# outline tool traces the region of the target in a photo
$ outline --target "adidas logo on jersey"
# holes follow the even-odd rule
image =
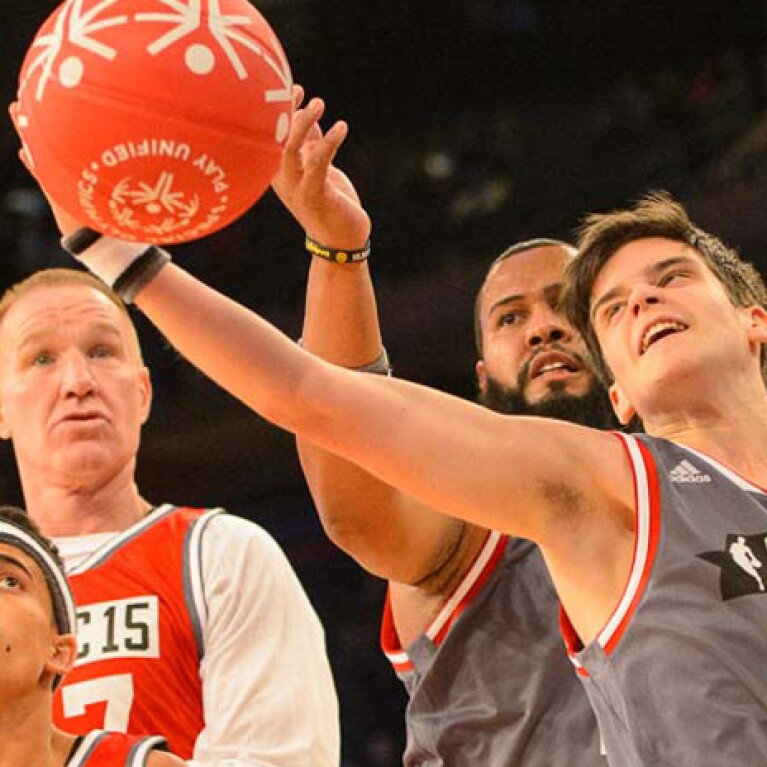
[[[690,461],[684,459],[669,473],[669,477],[672,482],[683,483],[707,483],[712,481],[710,475],[702,472],[695,467]]]

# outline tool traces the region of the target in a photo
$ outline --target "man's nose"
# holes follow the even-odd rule
[[[572,331],[569,325],[561,315],[552,309],[546,309],[535,314],[528,328],[526,341],[529,347],[533,348],[555,342],[568,341],[572,336]]]
[[[651,306],[659,304],[661,300],[659,289],[654,285],[639,283],[633,287],[630,293],[628,303],[629,309],[632,315],[637,316],[644,310]]]
[[[62,361],[63,368],[62,379],[62,387],[63,391],[66,396],[84,397],[94,392],[96,388],[96,382],[89,365],[87,358],[80,354],[69,354]]]

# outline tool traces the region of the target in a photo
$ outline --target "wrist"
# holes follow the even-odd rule
[[[361,366],[351,366],[343,365],[346,369],[358,372],[372,373],[389,377],[393,377],[393,369],[386,349],[382,344],[380,353],[378,357],[369,363]],[[298,346],[303,348],[303,339],[301,336],[297,341]]]
[[[349,263],[360,263],[364,261],[369,257],[371,249],[371,243],[369,238],[362,247],[354,249],[340,249],[324,245],[306,234],[305,241],[305,249],[314,257],[340,264]]]
[[[127,303],[131,303],[140,290],[148,284],[166,263],[171,260],[168,253],[155,246],[145,243],[128,242],[105,236],[87,228],[78,230],[63,238],[61,244],[74,258],[110,287]]]
[[[121,241],[104,235],[96,241],[92,245],[78,253],[73,253],[74,257],[90,271],[112,288],[119,278],[141,254],[149,248],[148,244]]]

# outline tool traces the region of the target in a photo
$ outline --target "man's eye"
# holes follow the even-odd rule
[[[498,322],[499,326],[505,326],[512,325],[517,323],[519,319],[519,314],[514,312],[508,312],[501,315]]]
[[[53,355],[46,352],[36,353],[32,358],[32,364],[36,366],[45,366],[51,364],[53,361]]]
[[[4,588],[17,589],[21,587],[21,583],[19,579],[11,575],[0,576],[0,587]]]
[[[678,271],[673,271],[667,273],[660,278],[659,283],[660,286],[664,286],[681,278],[688,276],[688,272]]]
[[[95,347],[89,353],[92,358],[107,358],[113,356],[113,353],[110,347],[102,345]]]

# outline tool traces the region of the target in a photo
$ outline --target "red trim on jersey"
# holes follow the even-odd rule
[[[654,562],[660,536],[660,492],[656,465],[653,457],[646,445],[639,440],[636,440],[645,468],[647,476],[647,487],[649,504],[648,523],[649,527],[646,557],[639,582],[635,589],[630,603],[620,622],[604,646],[605,653],[609,655],[615,648],[622,637],[644,593]],[[635,546],[632,558],[632,570],[637,554],[637,538],[635,529]],[[635,490],[635,505],[637,500],[636,476],[634,476]],[[624,447],[628,454],[628,448],[622,439]]]
[[[660,536],[660,492],[656,464],[648,447],[638,439],[630,437],[638,449],[646,474],[647,504],[647,542],[644,553],[639,550],[640,526],[640,515],[644,513],[640,505],[640,490],[635,465],[625,436],[615,433],[626,453],[632,473],[635,515],[634,526],[634,545],[630,569],[618,603],[603,627],[597,634],[594,641],[598,641],[600,637],[621,610],[622,614],[618,623],[611,631],[603,647],[605,653],[610,654],[615,648],[625,632],[643,594],[653,566]],[[560,629],[570,658],[580,676],[589,676],[588,672],[577,659],[577,654],[584,649],[583,643],[573,626],[564,608],[560,605]],[[634,587],[629,604],[623,607],[623,603],[628,594],[638,557],[644,554],[645,558],[638,581]]]
[[[394,622],[391,606],[390,589],[387,587],[384,609],[381,626],[380,637],[381,648],[396,672],[408,672],[413,670],[414,666],[401,646]]]
[[[580,663],[577,658],[577,653],[583,649],[583,644],[579,636],[572,625],[570,619],[560,602],[559,611],[559,626],[569,657],[575,668],[577,674],[581,676],[588,677],[590,673]]]
[[[444,640],[453,624],[471,602],[487,581],[491,574],[495,569],[504,552],[509,541],[509,536],[501,535],[487,561],[473,583],[455,606],[450,615],[434,637],[433,642],[439,646]],[[484,545],[467,571],[467,575],[453,591],[447,601],[451,599],[466,582],[466,578],[484,551]]]
[[[444,640],[452,626],[465,609],[469,606],[497,566],[509,542],[509,536],[488,532],[485,542],[467,569],[463,579],[459,582],[443,603],[443,609],[458,595],[458,600],[446,617],[441,612],[423,633],[429,634],[436,628],[432,641],[438,647]],[[391,605],[390,588],[387,592],[381,627],[381,647],[396,671],[408,671],[414,668],[401,644],[396,630]],[[478,573],[471,572],[484,555],[487,559]],[[492,550],[488,553],[487,546],[492,544]],[[496,542],[492,542],[492,536],[498,536]]]

